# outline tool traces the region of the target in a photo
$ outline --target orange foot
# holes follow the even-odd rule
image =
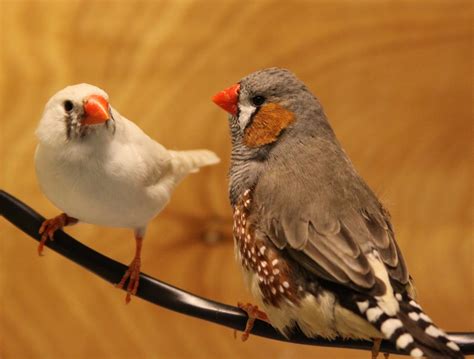
[[[371,352],[372,356],[372,359],[377,359],[378,355],[380,351],[380,347],[383,339],[377,338],[373,340],[373,346]],[[389,357],[389,353],[383,353],[385,359],[388,359]]]
[[[238,302],[238,307],[243,310],[247,313],[248,317],[245,330],[241,337],[242,341],[246,341],[249,337],[251,331],[254,325],[256,319],[262,320],[268,322],[269,320],[265,312],[259,310],[257,305],[253,305],[249,303],[245,304]],[[234,331],[234,335],[237,333]]]
[[[77,218],[69,217],[67,214],[63,213],[53,218],[48,219],[43,222],[39,230],[39,234],[41,235],[41,239],[38,248],[38,254],[42,256],[43,249],[46,242],[48,238],[52,241],[54,240],[54,234],[57,230],[61,229],[66,226],[74,224],[78,222]]]
[[[140,271],[141,261],[140,257],[135,257],[128,269],[123,276],[121,280],[116,286],[117,288],[122,289],[124,286],[128,278],[129,280],[127,287],[127,294],[125,300],[128,305],[131,299],[131,295],[136,295],[139,283]]]

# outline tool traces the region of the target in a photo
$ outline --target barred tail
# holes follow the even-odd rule
[[[403,296],[397,292],[396,296],[400,308],[396,315],[391,316],[386,314],[378,305],[376,301],[372,299],[357,303],[360,311],[370,323],[374,325],[386,338],[396,345],[397,348],[416,358],[424,356],[431,358],[449,358],[456,359],[464,357],[458,345],[449,339],[445,332],[439,329],[423,311],[420,305],[406,295]]]

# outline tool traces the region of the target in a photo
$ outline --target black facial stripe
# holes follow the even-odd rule
[[[109,105],[109,111],[111,118],[113,126],[113,135],[115,135],[116,127],[116,123],[115,118],[114,118],[112,109],[111,109]]]
[[[241,94],[240,88],[241,84],[239,81],[238,85],[239,83],[239,90],[237,90],[237,110],[236,115],[235,115],[237,119],[239,118],[240,114],[240,108],[238,104],[239,104],[240,98],[240,92]]]
[[[72,119],[70,113],[67,113],[65,117],[66,132],[66,136],[67,140],[69,140],[71,139],[72,123]]]
[[[88,132],[88,128],[84,126],[80,126],[79,129],[79,136],[81,139],[85,137],[86,136]]]
[[[66,137],[68,141],[74,138],[77,139],[82,139],[99,129],[86,125],[82,125],[82,120],[86,114],[84,112],[76,109],[77,110],[66,113],[65,112],[64,119],[66,133]],[[116,129],[116,121],[111,110],[109,110],[111,118],[105,122],[105,127],[112,132],[112,135],[115,135]]]
[[[111,119],[107,120],[105,123],[106,128],[109,129],[110,125],[112,128],[112,134],[115,135],[116,128],[116,124],[115,119],[113,116],[112,111],[109,111],[111,116]]]

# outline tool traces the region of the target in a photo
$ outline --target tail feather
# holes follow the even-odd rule
[[[208,150],[191,150],[187,151],[170,151],[172,158],[173,165],[176,171],[185,175],[191,172],[197,172],[201,166],[202,167],[207,166],[219,163],[220,161],[219,157],[213,152]]]
[[[424,356],[431,358],[449,358],[456,359],[464,357],[457,344],[450,340],[446,333],[437,327],[423,311],[420,305],[406,295],[396,294],[396,297],[399,303],[399,311],[394,315],[388,315],[379,307],[377,301],[373,300],[367,300],[362,302],[358,302],[358,307],[360,311],[366,318],[371,323],[389,340],[396,345],[397,348],[416,358]]]

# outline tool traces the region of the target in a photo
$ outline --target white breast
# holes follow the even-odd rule
[[[92,154],[86,155],[71,151],[67,153],[52,149],[40,144],[37,148],[35,156],[36,171],[41,188],[47,197],[60,209],[69,215],[87,223],[109,226],[139,228],[143,227],[165,206],[169,199],[169,191],[167,187],[159,188],[159,184],[153,187],[153,191],[138,181],[137,176],[140,172],[140,164],[131,152],[121,151],[119,158],[114,158],[104,161]],[[113,147],[111,153],[115,153]]]

